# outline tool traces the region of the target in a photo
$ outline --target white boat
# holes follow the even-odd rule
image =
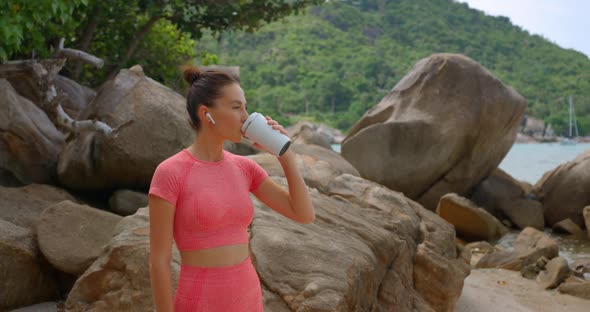
[[[574,107],[573,104],[572,97],[570,94],[569,99],[569,135],[563,140],[561,142],[562,145],[574,145],[577,143],[579,135],[577,125]]]

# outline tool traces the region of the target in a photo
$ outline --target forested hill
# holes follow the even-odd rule
[[[533,35],[514,25],[506,17],[491,17],[462,3],[446,0],[363,0],[359,1],[330,1],[318,7],[310,7],[305,15],[291,16],[284,21],[269,24],[253,34],[243,33],[225,34],[219,42],[207,36],[198,43],[197,50],[218,54],[220,64],[240,66],[242,82],[251,108],[281,117],[283,122],[288,123],[304,116],[346,130],[370,107],[378,102],[411,68],[418,60],[438,52],[462,53],[481,63],[505,83],[513,87],[528,100],[527,113],[551,123],[558,132],[564,131],[567,121],[567,97],[573,95],[580,133],[590,133],[590,59],[582,53],[565,49],[537,35]]]

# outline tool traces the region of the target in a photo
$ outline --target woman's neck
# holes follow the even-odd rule
[[[218,139],[213,136],[206,133],[197,133],[194,144],[189,147],[189,151],[197,158],[204,161],[212,162],[219,161],[223,159],[223,140]]]

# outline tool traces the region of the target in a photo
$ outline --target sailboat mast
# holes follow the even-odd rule
[[[569,99],[569,112],[568,116],[569,122],[569,138],[572,138],[572,118],[573,120],[572,111],[572,97],[570,94]]]
[[[573,126],[575,131],[574,132],[576,138],[579,137],[578,129],[576,120],[575,109],[573,103],[572,96],[570,95],[569,101],[570,99],[570,104],[572,112],[572,120]]]

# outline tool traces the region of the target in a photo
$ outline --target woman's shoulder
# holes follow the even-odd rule
[[[187,165],[190,165],[190,156],[189,158],[186,151],[187,150],[183,149],[165,159],[158,164],[156,170],[175,171],[179,171]]]

